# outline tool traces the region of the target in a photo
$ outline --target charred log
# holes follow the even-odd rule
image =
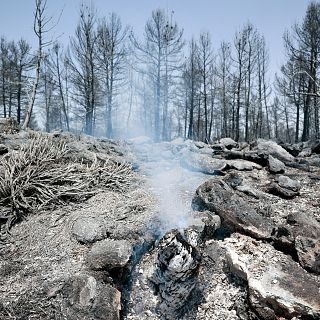
[[[159,312],[164,319],[172,320],[180,318],[187,310],[188,298],[195,288],[196,288],[201,258],[199,251],[194,247],[189,244],[178,230],[173,230],[165,235],[161,240],[158,247],[159,251],[156,264],[156,268],[151,280],[155,287],[156,292],[160,297]]]

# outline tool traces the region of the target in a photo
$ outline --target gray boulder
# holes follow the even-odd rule
[[[108,270],[116,268],[122,268],[126,266],[132,254],[132,246],[128,241],[124,240],[116,240],[106,239],[93,244],[93,245],[87,256],[87,262],[90,268],[94,270]]]
[[[184,152],[180,159],[181,166],[187,169],[192,171],[201,172],[207,174],[218,174],[223,170],[226,168],[226,163],[224,160],[216,159],[204,154],[201,154],[188,151],[190,152]]]
[[[312,151],[312,153],[320,154],[320,140],[316,140],[313,145],[311,149]]]
[[[222,144],[218,143],[211,145],[211,147],[213,155],[220,155],[227,151],[226,147]]]
[[[272,233],[274,246],[279,249],[294,256],[298,256],[300,261],[301,266],[307,270],[314,270],[312,259],[311,257],[315,255],[316,250],[311,239],[320,239],[320,224],[313,216],[307,212],[292,212],[294,213],[289,213],[284,224],[276,226]],[[309,241],[304,241],[306,234],[308,237]],[[308,263],[306,259],[309,259]]]
[[[271,238],[271,234],[274,226],[270,219],[259,213],[260,208],[258,201],[255,205],[247,200],[245,195],[239,196],[233,188],[238,187],[241,183],[241,178],[240,180],[233,176],[227,175],[223,180],[212,179],[205,182],[197,189],[192,202],[194,209],[208,210],[220,216],[221,220],[222,226],[228,229],[243,232],[256,238],[263,239]]]
[[[234,148],[238,147],[238,143],[232,139],[230,138],[221,138],[219,142],[229,150],[233,149]]]
[[[289,144],[291,143],[282,143],[281,146],[282,147],[292,155],[292,156],[297,157],[302,150],[303,146],[303,144],[301,143]]]
[[[314,239],[302,236],[298,236],[295,240],[295,246],[299,260],[301,266],[307,270],[308,270],[317,274],[320,274],[320,239]]]
[[[265,153],[272,156],[277,159],[284,162],[290,162],[294,161],[294,157],[288,152],[283,148],[275,142],[270,140],[259,139],[253,144],[252,145],[252,150],[258,153]]]
[[[271,155],[270,155],[268,160],[269,162],[269,166],[268,166],[270,173],[278,174],[280,173],[284,173],[285,171],[285,164],[279,160],[275,158]]]
[[[269,186],[269,193],[279,196],[283,198],[292,198],[298,195],[301,187],[300,181],[294,180],[284,175],[280,175],[282,176],[277,177],[275,181]]]
[[[232,169],[240,171],[251,171],[254,169],[258,169],[259,171],[262,167],[262,166],[254,162],[245,160],[228,160],[226,161],[227,165],[227,169]]]
[[[299,181],[295,180],[283,175],[280,175],[276,180],[280,187],[288,189],[294,191],[299,191],[301,187],[301,185]]]
[[[307,164],[310,166],[320,167],[320,159],[319,155],[315,155],[317,156],[312,156],[306,160]]]
[[[250,306],[255,310],[260,319],[266,320],[275,319],[291,319],[295,316],[300,319],[320,319],[320,302],[319,298],[320,282],[318,277],[308,273],[292,260],[290,256],[284,255],[277,251],[269,244],[262,243],[242,235],[234,234],[232,237],[225,240],[225,245],[227,249],[227,262],[232,273],[248,282]]]
[[[231,149],[233,150],[228,150],[224,152],[223,153],[224,158],[228,160],[232,160],[241,159],[255,163],[262,166],[266,166],[268,165],[268,161],[269,155],[266,151],[245,150],[243,151],[237,150]]]
[[[195,142],[189,146],[189,150],[196,153],[207,154],[205,155],[211,156],[213,155],[213,151],[211,147],[209,145],[202,142]]]
[[[286,218],[286,225],[288,230],[290,230],[290,234],[295,238],[299,236],[306,236],[306,235],[310,238],[316,239],[320,239],[320,223],[314,218],[312,214],[309,214],[309,212],[292,212],[294,213],[289,213],[287,217]]]
[[[187,240],[191,245],[196,246],[200,244],[205,240],[212,239],[215,233],[221,226],[221,218],[217,215],[212,214],[210,211],[204,211],[202,212],[198,211],[194,211],[192,215],[192,219],[189,224],[189,227],[184,229],[184,235]]]
[[[310,157],[312,153],[312,152],[311,148],[307,147],[308,148],[305,148],[300,152],[298,156],[301,157]]]
[[[73,225],[72,230],[72,234],[75,239],[81,243],[93,243],[93,242],[101,240],[105,238],[107,233],[106,230],[105,223],[103,219],[104,218],[96,217],[81,217],[76,220]]]
[[[87,320],[97,319],[104,320],[120,320],[121,300],[121,293],[110,285],[98,282],[94,277],[84,274],[79,274],[69,278],[66,282],[62,290],[63,297],[65,298],[66,304],[66,309],[68,320],[80,320],[78,319]]]

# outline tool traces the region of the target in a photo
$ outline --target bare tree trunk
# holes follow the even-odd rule
[[[7,116],[6,100],[6,96],[5,94],[6,90],[5,85],[5,70],[3,70],[2,73],[2,98],[3,110],[4,118],[8,117]]]
[[[317,99],[315,96],[314,101],[314,109],[315,131],[315,138],[318,139],[320,138],[319,129],[319,113]]]
[[[48,95],[48,87],[47,78],[47,74],[45,71],[44,80],[44,91],[45,109],[45,128],[46,132],[50,132],[50,123],[49,125],[50,117],[50,109]]]
[[[263,100],[262,95],[262,78],[261,63],[259,58],[258,61],[258,95],[259,103],[258,114],[256,124],[256,137],[262,138],[262,115],[263,114],[262,107]],[[260,55],[259,53],[259,57],[260,59]]]
[[[263,91],[264,103],[266,115],[267,129],[268,134],[268,138],[271,139],[271,132],[269,118],[269,113],[267,101],[267,88],[265,76],[266,74],[266,52],[267,51],[263,50],[262,63],[263,61],[262,70],[262,75]]]
[[[251,47],[249,53],[248,72],[248,86],[246,94],[246,99],[245,118],[245,141],[248,142],[249,142],[250,139],[249,134],[249,110],[250,106],[251,88]]]
[[[302,141],[306,141],[309,139],[310,133],[310,112],[311,96],[308,94],[307,94],[303,112],[303,124]],[[312,82],[311,84],[311,79],[309,79],[308,90],[308,92],[311,92]]]
[[[284,106],[285,115],[286,125],[286,130],[287,140],[290,144],[291,140],[290,136],[289,123],[289,117],[286,102]]]
[[[298,143],[299,141],[300,122],[300,109],[301,97],[302,87],[302,78],[300,75],[299,79],[298,92],[298,96],[297,98],[295,94],[294,97],[294,101],[296,108],[296,115],[295,132],[295,143]]]
[[[59,91],[62,104],[62,109],[63,111],[68,132],[70,131],[69,118],[65,101],[65,99],[62,84],[61,75],[59,58],[58,51],[56,51],[56,66],[58,82]]]
[[[111,139],[112,137],[113,139],[113,130],[112,113],[112,97],[110,94],[108,97],[107,108],[107,112],[106,117],[107,115],[107,127],[106,136]]]
[[[127,119],[126,123],[127,135],[128,137],[129,135],[129,128],[130,120],[132,112],[133,98],[133,82],[131,70],[130,73],[130,90],[129,103],[129,107]]]
[[[158,59],[157,70],[156,89],[156,95],[155,114],[154,119],[155,123],[154,138],[155,142],[159,142],[160,140],[160,111],[161,91],[161,61],[160,63],[161,59],[160,54],[159,52]]]
[[[241,103],[240,99],[241,81],[241,74],[240,72],[240,77],[238,80],[238,84],[236,94],[236,107],[235,124],[235,140],[238,141],[239,141],[240,135],[240,109]]]
[[[192,139],[194,138],[193,125],[194,110],[194,106],[193,89],[191,93],[190,110],[189,122],[188,131],[188,139]]]
[[[34,17],[35,15],[34,22],[34,31],[38,39],[38,51],[36,67],[36,73],[34,81],[31,95],[28,107],[26,113],[24,122],[21,129],[25,130],[29,125],[36,97],[37,89],[39,84],[40,78],[41,64],[43,57],[42,50],[43,52],[43,33],[45,32],[44,27],[46,23],[44,13],[45,15],[46,4],[46,0],[35,0],[35,6],[36,4],[35,12]]]
[[[164,93],[164,101],[162,119],[162,138],[163,140],[167,140],[168,139],[167,132],[168,128],[167,127],[168,118],[167,120],[168,114],[168,98],[169,90],[168,85],[169,87],[168,68],[168,46],[167,42],[169,41],[166,41],[165,50],[165,74]]]
[[[17,96],[17,121],[19,125],[21,122],[21,102],[22,84],[22,71],[20,67],[19,72],[18,79]]]
[[[211,142],[212,130],[213,126],[214,110],[215,97],[215,93],[213,89],[212,88],[211,97],[211,107],[210,114],[211,112],[210,119],[209,129],[208,136],[208,141],[206,141],[207,143]]]
[[[186,140],[187,136],[187,131],[188,115],[188,105],[187,96],[185,99],[185,114],[184,129],[184,137]]]
[[[202,140],[201,137],[201,130],[200,126],[201,114],[201,99],[199,96],[198,103],[198,112],[197,127],[197,138],[199,141]]]
[[[39,53],[37,59],[36,76],[33,84],[31,96],[27,110],[25,115],[25,119],[23,125],[22,124],[22,129],[25,130],[29,125],[33,109],[34,104],[36,97],[37,90],[39,83],[40,78],[40,74],[42,55],[42,49],[39,49]],[[42,44],[41,41],[39,41],[39,46],[40,44],[42,48]]]

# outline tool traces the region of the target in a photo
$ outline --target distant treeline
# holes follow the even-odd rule
[[[245,24],[240,30],[236,31],[232,42],[212,43],[211,36],[208,32],[203,32],[196,38],[185,40],[182,27],[174,21],[174,14],[161,9],[154,10],[146,23],[143,37],[138,38],[131,27],[123,25],[119,16],[115,12],[101,18],[94,7],[81,6],[78,25],[68,44],[61,44],[56,41],[48,41],[52,20],[47,14],[45,0],[35,0],[35,35],[40,42],[35,51],[24,39],[17,42],[8,40],[3,36],[0,41],[0,116],[12,117],[25,126],[37,127],[37,121],[42,120],[46,131],[60,129],[107,137],[126,137],[132,134],[142,134],[150,136],[156,141],[166,140],[181,137],[209,142],[221,137],[231,137],[235,139],[248,141],[261,137],[293,142],[303,141],[313,138],[319,138],[319,127],[320,15],[320,4],[314,1],[309,4],[303,21],[290,27],[283,37],[287,60],[276,75],[270,75],[268,50],[264,36],[250,23]]]

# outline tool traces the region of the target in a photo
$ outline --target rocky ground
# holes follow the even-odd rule
[[[135,246],[141,247],[146,242],[154,221],[150,221],[154,211],[154,200],[146,188],[145,183],[126,163],[125,150],[122,145],[107,140],[73,136],[68,134],[56,133],[42,136],[44,140],[65,141],[67,151],[63,157],[63,163],[77,164],[80,173],[87,172],[95,161],[98,161],[97,167],[103,170],[108,170],[112,175],[106,179],[102,170],[98,175],[103,178],[97,184],[91,181],[87,194],[81,192],[81,197],[70,198],[54,203],[47,208],[36,207],[32,210],[25,213],[10,229],[10,234],[6,234],[6,218],[11,208],[2,205],[0,215],[2,219],[1,230],[0,255],[0,319],[119,319],[122,306],[121,291],[127,275],[125,268],[132,256]],[[2,134],[0,138],[0,147],[3,164],[7,158],[21,150],[22,146],[31,144],[35,134],[31,131],[12,134]],[[9,178],[2,176],[3,182]],[[89,177],[95,172],[89,171]],[[48,171],[51,164],[47,163]]]
[[[320,142],[280,146],[270,141],[259,140],[252,144],[238,144],[230,139],[222,139],[215,145],[179,140],[154,144],[146,138],[137,138],[122,144],[107,140],[78,137],[62,133],[42,135],[53,142],[64,141],[66,148],[62,158],[66,168],[76,164],[73,174],[81,172],[82,185],[88,178],[87,169],[92,176],[99,168],[100,179],[89,180],[89,193],[81,192],[81,197],[62,197],[46,206],[40,205],[27,191],[25,197],[32,200],[36,208],[9,220],[11,209],[3,197],[0,215],[1,230],[0,257],[0,319],[218,319],[320,319],[320,188]],[[30,132],[13,132],[0,135],[0,180],[6,177],[4,163],[24,146],[29,144],[34,134]],[[59,182],[57,196],[61,194],[62,182]],[[12,222],[9,235],[7,231],[8,220]]]
[[[318,155],[314,152],[305,157],[303,145],[301,150],[302,156],[294,156],[275,143],[269,141],[259,140],[253,145],[239,145],[230,139],[222,139],[219,144],[209,146],[199,143],[176,141],[170,144],[163,143],[156,146],[158,153],[169,159],[167,149],[171,150],[173,159],[180,162],[180,170],[186,170],[183,176],[192,181],[197,175],[199,186],[193,196],[192,204],[193,212],[189,212],[187,225],[167,232],[155,249],[144,255],[132,274],[132,287],[126,319],[320,319],[319,244],[319,196],[319,168],[316,164]],[[144,154],[145,160],[154,158],[147,150],[152,147],[139,148],[140,154]],[[184,181],[177,181],[175,195],[178,196]],[[184,239],[196,249],[196,253],[184,243]]]

